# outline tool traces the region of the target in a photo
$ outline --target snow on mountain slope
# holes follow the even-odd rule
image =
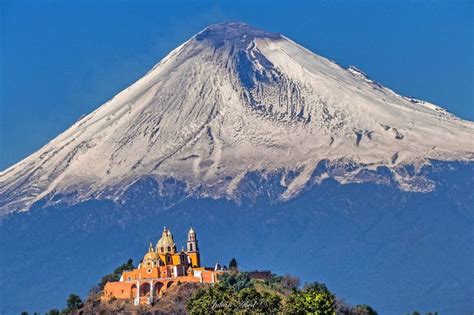
[[[224,23],[208,27],[174,50],[143,77],[93,112],[81,119],[34,154],[0,173],[0,213],[27,210],[34,202],[46,197],[54,203],[54,196],[71,194],[78,198],[110,198],[144,175],[170,176],[187,182],[190,190],[199,186],[201,193],[232,198],[234,191],[245,174],[250,171],[298,170],[296,179],[283,184],[288,187],[280,198],[290,198],[299,192],[310,177],[319,161],[327,159],[331,163],[356,163],[358,169],[375,169],[379,166],[386,166],[394,170],[401,165],[412,164],[417,167],[432,160],[474,160],[474,123],[457,118],[436,105],[415,99],[401,96],[372,80],[355,67],[344,69],[328,59],[316,55],[280,34],[264,32],[241,23]],[[403,175],[393,171],[402,189],[414,189]],[[341,183],[355,181],[348,172],[335,177]]]

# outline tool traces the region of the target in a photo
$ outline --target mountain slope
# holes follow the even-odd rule
[[[282,180],[285,188],[277,198],[286,199],[293,197],[305,186],[320,161],[324,160],[333,165],[353,163],[352,169],[339,175],[327,174],[342,183],[361,181],[360,170],[375,170],[380,166],[387,166],[401,189],[415,191],[433,190],[434,183],[413,184],[417,169],[431,160],[474,160],[474,124],[460,119],[429,103],[401,96],[373,81],[355,67],[344,69],[333,62],[316,55],[281,35],[262,31],[241,23],[224,23],[208,27],[174,50],[143,77],[89,115],[82,118],[67,130],[38,151],[17,164],[0,173],[0,204],[1,214],[28,209],[33,203],[43,199],[49,204],[59,201],[72,203],[91,198],[118,198],[129,185],[143,176],[172,177],[185,181],[189,193],[207,196],[234,198],[240,181],[251,171],[282,171],[293,174]],[[415,164],[415,175],[397,171],[399,166]]]
[[[25,310],[45,312],[63,302],[71,291],[82,295],[119,261],[141,257],[149,242],[160,236],[163,224],[177,231],[186,231],[190,223],[198,230],[203,262],[207,265],[237,257],[243,269],[268,268],[277,273],[294,273],[306,281],[320,281],[351,302],[365,301],[384,314],[403,314],[414,311],[438,311],[444,314],[467,314],[472,311],[474,243],[472,229],[474,218],[474,126],[429,103],[399,95],[370,79],[354,66],[344,69],[332,62],[308,51],[282,35],[261,31],[241,23],[225,23],[208,27],[172,52],[142,78],[92,113],[84,117],[37,152],[0,174],[0,283],[0,314],[16,314]],[[177,241],[181,244],[185,236],[177,233]]]
[[[71,292],[86,297],[89,288],[98,283],[101,277],[129,258],[140,260],[149,243],[159,238],[164,224],[174,231],[177,244],[185,243],[190,222],[197,231],[203,265],[213,265],[217,261],[226,264],[234,256],[243,270],[268,269],[280,274],[289,273],[299,276],[303,283],[314,281],[326,283],[329,289],[351,303],[368,303],[381,314],[396,315],[419,311],[423,314],[436,311],[447,315],[470,314],[472,310],[474,245],[472,227],[474,220],[474,163],[434,162],[429,168],[440,169],[427,175],[439,184],[436,190],[426,193],[413,193],[374,183],[340,184],[330,178],[286,202],[273,203],[265,194],[252,204],[245,202],[239,205],[230,200],[205,198],[186,198],[179,182],[169,180],[163,184],[149,178],[139,180],[129,187],[121,203],[104,200],[89,200],[73,205],[54,205],[9,215],[0,221],[0,265],[0,313],[10,315],[27,310],[44,313],[63,304]],[[269,192],[280,189],[281,176],[269,180],[254,176],[244,179],[246,195],[263,188]]]

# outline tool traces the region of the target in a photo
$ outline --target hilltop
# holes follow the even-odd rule
[[[312,283],[301,286],[299,279],[291,275],[279,276],[274,274],[264,279],[252,277],[252,273],[243,272],[233,269],[219,277],[219,282],[215,284],[187,283],[179,283],[168,290],[153,305],[134,305],[132,300],[122,299],[113,299],[105,302],[100,287],[93,288],[84,303],[76,300],[63,310],[62,314],[82,315],[95,314],[224,314],[240,312],[249,313],[260,313],[271,314],[275,313],[294,314],[300,312],[315,312],[319,314],[358,315],[377,315],[377,312],[367,305],[350,306],[330,292],[324,284]],[[52,310],[46,315],[55,315],[56,310]]]

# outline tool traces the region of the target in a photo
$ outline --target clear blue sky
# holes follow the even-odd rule
[[[474,120],[474,1],[320,1],[202,1],[8,1],[2,0],[0,7],[0,171],[35,151],[65,129],[82,115],[90,112],[141,76],[168,52],[209,24],[229,20],[242,21],[267,30],[282,33],[317,53],[333,60],[344,66],[355,65],[374,79],[402,94],[425,99],[440,105],[464,119]]]

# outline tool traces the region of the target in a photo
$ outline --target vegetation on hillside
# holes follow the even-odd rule
[[[84,305],[83,301],[81,300],[80,296],[79,296],[75,294],[70,294],[66,302],[66,308],[65,308],[61,310],[57,309],[51,309],[48,313],[47,311],[46,315],[65,315],[74,314],[78,312]],[[22,312],[21,315],[29,315],[29,313],[27,312]],[[38,315],[40,314],[36,312],[32,314],[34,315]]]
[[[324,284],[314,283],[309,284],[300,289],[299,281],[296,277],[289,275],[282,276],[274,275],[268,280],[251,279],[248,273],[235,271],[231,271],[219,277],[219,283],[212,286],[205,286],[197,290],[188,303],[187,307],[190,314],[218,314],[239,313],[248,314],[257,313],[310,314],[373,315],[378,313],[367,305],[359,305],[352,307],[337,299],[335,295],[329,291]]]
[[[223,314],[234,313],[245,310],[260,313],[278,313],[281,309],[281,298],[278,294],[262,291],[258,291],[255,287],[253,282],[247,273],[241,273],[237,272],[226,273],[220,276],[217,284],[210,286],[206,286],[197,290],[187,305],[188,311],[192,314],[209,314],[218,313]]]
[[[99,286],[100,290],[103,290],[104,287],[107,282],[110,282],[119,281],[123,271],[129,270],[133,270],[135,268],[133,264],[133,260],[132,259],[128,259],[128,261],[115,269],[113,273],[104,276],[101,280],[98,286]]]
[[[107,281],[118,281],[123,270],[134,269],[133,263],[131,259],[114,270],[114,272],[103,277],[98,285],[91,290],[87,299],[83,302],[78,295],[72,294],[67,299],[67,307],[62,310],[53,309],[45,315],[70,315],[131,313],[140,314],[167,314],[172,313],[187,314],[227,314],[231,313],[248,314],[278,314],[363,315],[376,315],[377,313],[371,306],[363,304],[354,306],[350,306],[340,299],[323,284],[315,282],[301,286],[298,278],[291,275],[282,276],[273,274],[269,279],[252,279],[249,273],[237,271],[237,262],[234,257],[229,265],[231,267],[229,271],[219,276],[219,282],[213,285],[196,283],[178,283],[165,292],[154,305],[146,305],[134,306],[132,300],[121,300],[113,299],[105,304],[101,299],[102,289]],[[414,312],[410,315],[422,315],[418,312]],[[425,315],[437,315],[437,313],[428,313]],[[21,315],[29,315],[26,311]]]

